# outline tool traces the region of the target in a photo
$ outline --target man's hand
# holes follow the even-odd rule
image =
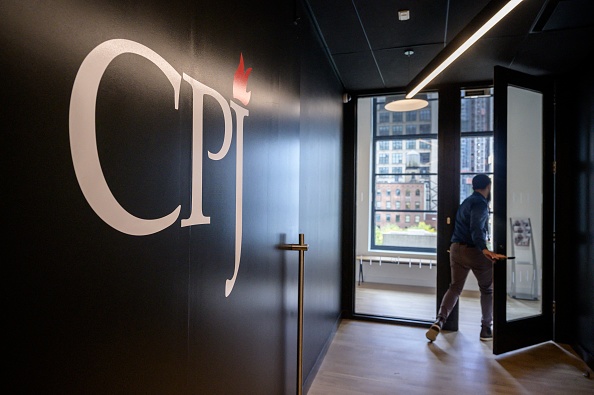
[[[494,262],[498,260],[507,259],[507,256],[490,251],[487,249],[483,249],[482,251],[485,256],[489,259]]]

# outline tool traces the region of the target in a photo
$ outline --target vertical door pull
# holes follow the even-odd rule
[[[303,293],[304,285],[303,287],[304,273],[304,253],[309,249],[308,245],[304,243],[304,234],[299,234],[299,244],[283,244],[279,246],[280,249],[285,250],[290,250],[299,251],[299,265],[298,298],[298,333],[297,356],[297,394],[302,395],[303,379],[303,365],[302,361],[303,355]]]

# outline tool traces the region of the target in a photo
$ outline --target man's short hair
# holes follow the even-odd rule
[[[489,185],[491,184],[491,178],[484,174],[479,174],[475,176],[474,176],[472,180],[472,184],[473,190],[480,190],[484,189]]]

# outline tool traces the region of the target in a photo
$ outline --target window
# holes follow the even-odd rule
[[[427,152],[428,153],[420,153],[420,163],[423,164],[428,164],[430,161],[430,156],[431,154]]]
[[[371,207],[371,218],[377,218],[375,214],[381,214],[380,220],[370,221],[373,230],[364,233],[370,236],[369,248],[375,250],[414,252],[433,254],[436,249],[437,203],[437,152],[438,148],[437,133],[437,93],[426,94],[430,105],[420,111],[386,113],[383,107],[385,102],[394,100],[398,95],[391,96],[381,103],[373,98],[360,98],[358,102],[373,106],[369,120],[370,130],[375,130],[371,140],[374,148],[369,184],[373,191],[381,190],[386,203],[376,206],[379,200]],[[364,125],[368,122],[362,118]]]
[[[411,114],[404,112],[390,112],[387,120],[385,114],[384,103],[403,98],[403,94],[375,97],[369,96],[357,98],[357,153],[358,157],[356,187],[358,196],[372,195],[375,199],[376,191],[381,191],[382,201],[373,199],[371,204],[364,205],[358,198],[356,221],[357,254],[400,257],[409,256],[422,260],[423,270],[415,270],[414,283],[418,280],[416,273],[424,277],[424,284],[431,284],[430,278],[435,276],[436,270],[424,270],[429,260],[435,261],[437,228],[438,130],[438,94],[425,92],[418,95],[429,100],[429,105],[421,111],[416,111]],[[414,285],[407,276],[396,278],[386,271],[390,265],[384,265],[369,276],[374,282],[407,285]],[[353,312],[359,314],[404,318],[405,316],[393,310],[387,312],[371,311],[359,303],[359,288],[354,286],[355,294]],[[429,300],[427,308],[411,319],[434,320],[434,301]],[[360,158],[369,158],[369,162],[363,163]],[[359,267],[360,260],[356,258],[355,267]],[[413,195],[418,188],[420,196]],[[385,173],[385,168],[389,169],[390,173]]]
[[[472,179],[476,174],[481,173],[486,174],[493,177],[494,165],[494,148],[493,131],[494,127],[493,100],[493,88],[487,88],[489,95],[479,96],[466,96],[465,90],[461,90],[461,109],[460,118],[461,128],[460,151],[460,202],[473,193],[472,186]],[[489,229],[492,233],[493,213],[490,211],[489,222]]]
[[[382,194],[381,190],[376,190],[376,199],[377,201],[381,201],[382,195]]]
[[[419,110],[420,120],[421,121],[431,121],[431,113],[430,109],[426,108]]]

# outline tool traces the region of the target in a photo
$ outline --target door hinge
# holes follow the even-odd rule
[[[557,170],[557,162],[555,161],[553,161],[552,166],[552,170],[553,174],[556,174]]]
[[[552,303],[552,313],[555,314],[556,314],[556,303],[554,300]]]

